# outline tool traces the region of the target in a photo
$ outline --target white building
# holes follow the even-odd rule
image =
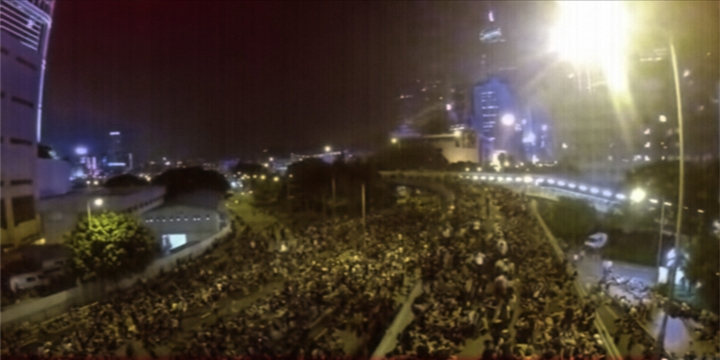
[[[36,209],[38,194],[36,168],[36,161],[40,139],[43,84],[45,69],[45,61],[50,30],[54,0],[1,0],[0,5],[0,66],[2,70],[0,76],[0,119],[0,147],[2,168],[0,172],[2,227],[0,236],[2,247],[15,247],[32,242],[40,238],[40,222]]]
[[[205,239],[218,233],[228,222],[223,201],[223,194],[211,191],[197,191],[197,192],[181,196],[157,208],[142,214],[141,218],[145,225],[153,231],[159,239],[169,236],[178,236],[184,238],[183,242],[191,243]]]
[[[93,189],[76,192],[61,196],[41,199],[38,207],[42,222],[42,231],[44,235],[46,244],[55,244],[62,243],[62,236],[73,229],[79,219],[88,214],[88,206],[93,214],[104,211],[123,212],[139,215],[163,204],[165,192],[164,187],[154,186],[135,187],[112,189]],[[102,198],[102,205],[98,206],[95,201]]]

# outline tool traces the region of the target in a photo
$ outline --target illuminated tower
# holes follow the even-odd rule
[[[0,24],[1,64],[2,70],[0,78],[1,98],[0,115],[1,179],[1,194],[2,232],[0,236],[2,247],[13,247],[32,242],[39,238],[40,230],[39,221],[35,206],[37,197],[36,170],[36,161],[38,154],[38,143],[40,139],[45,62],[51,23],[54,0],[0,0]]]

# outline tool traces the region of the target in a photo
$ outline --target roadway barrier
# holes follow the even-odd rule
[[[594,324],[606,347],[608,358],[613,359],[620,359],[622,356],[615,343],[606,326],[596,313]],[[533,214],[537,219],[550,243],[559,261],[563,262],[566,260],[565,256],[557,241],[539,214],[536,207],[536,203],[533,201],[530,208]],[[574,287],[577,293],[583,297],[587,297],[588,295],[586,290],[577,278],[574,281]],[[569,263],[567,271],[571,271]]]
[[[412,312],[412,306],[416,298],[422,294],[423,290],[422,281],[418,279],[418,281],[404,302],[389,328],[386,331],[378,346],[373,353],[371,359],[380,359],[385,358],[388,353],[394,350],[397,345],[398,337],[414,319],[414,315]]]
[[[456,179],[458,178],[479,181],[496,184],[516,190],[522,188],[528,192],[532,191],[534,196],[555,200],[561,196],[585,199],[591,202],[598,211],[606,212],[626,198],[624,194],[614,194],[608,190],[601,190],[592,186],[579,185],[575,182],[567,180],[558,179],[551,175],[513,174],[503,173],[469,172],[418,171],[380,171],[381,176],[386,179],[423,178],[427,179],[440,180],[448,178]]]
[[[229,225],[216,234],[176,253],[157,259],[150,264],[142,274],[133,275],[123,279],[116,284],[110,284],[99,281],[90,282],[46,297],[29,300],[15,305],[11,305],[0,314],[2,321],[2,327],[27,321],[31,323],[41,322],[58,316],[66,311],[70,306],[81,306],[102,299],[109,291],[128,288],[141,278],[152,278],[161,272],[170,270],[176,266],[179,260],[190,259],[202,254],[220,239],[231,233],[231,225]]]

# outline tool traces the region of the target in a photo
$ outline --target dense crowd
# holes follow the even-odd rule
[[[316,224],[292,235],[279,224],[255,232],[236,218],[236,234],[204,256],[179,264],[173,270],[79,310],[74,310],[43,326],[37,338],[52,340],[37,348],[38,355],[108,355],[136,353],[130,344],[139,342],[152,356],[159,347],[172,347],[172,353],[206,356],[286,355],[291,356],[372,355],[414,285],[420,282],[423,292],[412,301],[413,321],[398,335],[396,347],[386,355],[449,356],[462,354],[470,341],[481,342],[482,359],[521,358],[538,355],[601,359],[608,351],[593,325],[596,301],[578,296],[572,285],[575,274],[567,272],[567,263],[556,258],[522,195],[501,188],[455,182],[449,184],[458,195],[449,212],[440,202],[417,196],[392,209],[368,217],[364,222],[358,219],[337,219]],[[29,352],[20,346],[34,335],[19,329],[2,333],[3,346],[11,355]],[[188,319],[207,316],[208,310],[212,315],[211,320],[187,325]],[[247,303],[240,300],[261,294]]]
[[[574,277],[566,272],[566,264],[554,257],[540,227],[528,211],[528,205],[522,195],[499,188],[456,184],[455,192],[464,195],[458,197],[454,212],[443,220],[443,228],[433,234],[418,234],[427,250],[421,254],[423,287],[427,290],[415,300],[413,307],[415,319],[399,337],[397,346],[389,355],[442,355],[471,354],[474,349],[464,352],[468,340],[480,339],[483,343],[482,358],[489,359],[495,357],[518,358],[533,355],[558,356],[603,356],[607,350],[593,328],[595,305],[587,299],[579,298],[570,285]]]

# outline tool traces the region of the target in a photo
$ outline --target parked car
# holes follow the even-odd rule
[[[38,271],[16,275],[11,277],[9,281],[9,286],[11,291],[16,292],[21,290],[25,290],[38,287],[47,286],[50,284],[50,279],[45,275],[44,271]]]

